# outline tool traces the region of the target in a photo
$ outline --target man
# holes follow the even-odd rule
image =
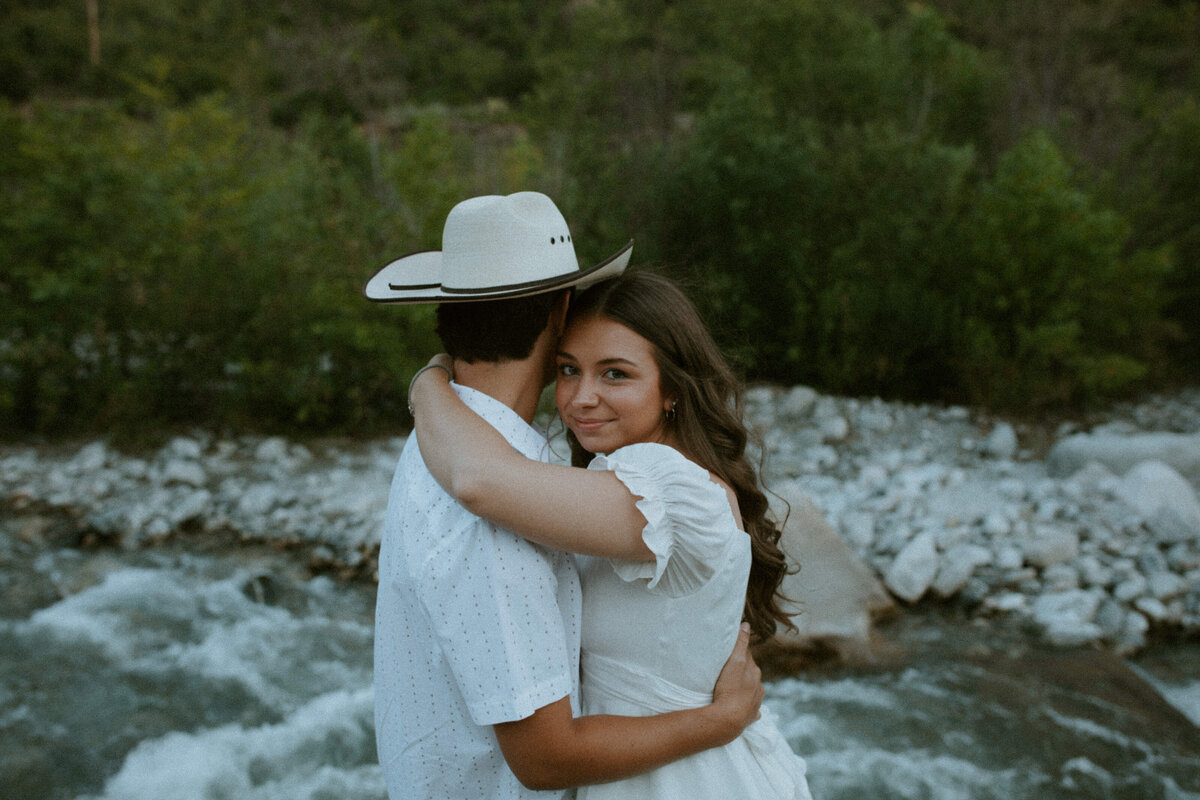
[[[573,786],[622,778],[732,740],[756,716],[762,693],[758,670],[747,654],[744,632],[718,683],[711,706],[644,718],[579,715],[578,690],[580,587],[573,556],[532,544],[464,510],[440,489],[424,465],[415,435],[404,448],[393,480],[380,548],[375,650],[376,736],[390,797],[428,800],[566,797]],[[547,196],[527,191],[505,197],[475,197],[456,206],[446,220],[442,251],[411,254],[384,267],[364,287],[369,300],[394,303],[437,302],[438,335],[454,361],[457,394],[528,458],[546,458],[546,437],[531,425],[542,389],[552,380],[558,339],[564,326],[571,288],[620,274],[628,262],[633,242],[595,267],[580,270],[565,219]]]

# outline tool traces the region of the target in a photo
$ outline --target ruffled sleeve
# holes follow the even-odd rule
[[[636,505],[648,522],[642,532],[643,540],[654,555],[654,561],[610,560],[618,576],[627,581],[647,580],[647,588],[671,596],[682,596],[697,590],[711,578],[737,528],[724,488],[712,481],[707,471],[669,446],[655,443],[638,443],[621,448],[606,456],[599,453],[590,463],[589,469],[609,469],[638,499]]]

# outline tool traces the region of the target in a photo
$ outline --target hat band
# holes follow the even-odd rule
[[[436,283],[422,284],[413,285],[397,284],[388,282],[388,287],[390,290],[397,291],[413,291],[435,289],[440,288],[440,284]]]

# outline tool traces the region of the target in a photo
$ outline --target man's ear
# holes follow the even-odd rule
[[[571,290],[565,290],[559,295],[550,312],[549,325],[554,332],[556,337],[560,338],[565,330],[565,322],[572,294]]]

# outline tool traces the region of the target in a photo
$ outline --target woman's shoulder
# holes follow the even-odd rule
[[[705,496],[718,497],[728,505],[736,521],[741,518],[735,491],[723,480],[703,466],[691,460],[682,452],[669,444],[654,442],[640,442],[624,446],[606,455],[597,455],[590,464],[590,468],[613,470],[619,474],[632,470],[657,478],[658,482],[671,484],[677,487],[690,486]]]
[[[679,450],[668,444],[657,442],[637,442],[619,448],[608,454],[597,454],[589,466],[595,469],[613,469],[619,466],[638,467],[658,472],[665,470],[708,476],[708,470],[691,460]]]

